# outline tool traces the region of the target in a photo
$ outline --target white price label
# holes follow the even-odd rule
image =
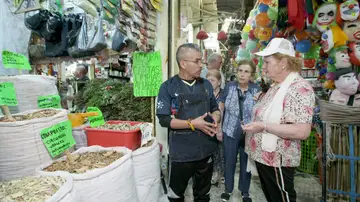
[[[152,139],[153,125],[152,123],[144,123],[139,126],[142,134],[141,142],[141,146],[142,146],[148,143]]]

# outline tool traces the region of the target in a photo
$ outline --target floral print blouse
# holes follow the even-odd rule
[[[253,160],[271,167],[296,167],[300,165],[301,153],[301,140],[291,140],[279,138],[277,144],[277,149],[273,152],[267,152],[262,150],[262,133],[255,134],[246,134],[246,152]],[[304,79],[299,75],[290,86],[286,95],[285,96],[283,104],[283,114],[281,120],[281,124],[290,123],[312,123],[313,111],[315,103],[315,95],[312,86]],[[253,107],[253,122],[262,122],[264,119],[264,113],[281,86],[278,84],[271,87],[264,97]]]

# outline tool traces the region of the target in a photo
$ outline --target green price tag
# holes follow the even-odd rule
[[[59,95],[51,95],[49,96],[39,96],[38,99],[38,107],[39,109],[46,108],[61,108],[60,97]]]
[[[67,121],[62,122],[54,125],[48,128],[41,130],[40,135],[44,144],[52,157],[55,157],[63,153],[63,152],[71,147],[76,144],[76,143],[72,135],[72,129],[71,122],[67,120]]]
[[[22,69],[31,70],[31,67],[29,62],[27,58],[23,55],[8,51],[2,51],[2,61],[5,69],[6,68],[11,68]]]
[[[17,102],[15,89],[13,83],[7,82],[3,82],[5,83],[0,83],[0,105],[14,106],[18,105],[18,102]]]
[[[90,123],[90,126],[93,127],[101,126],[101,125],[105,124],[105,122],[102,112],[96,107],[88,107],[87,110],[87,112],[97,112],[98,114],[98,116],[93,116],[88,118]]]

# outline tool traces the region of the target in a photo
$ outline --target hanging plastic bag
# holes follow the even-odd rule
[[[102,19],[100,15],[99,14],[97,22],[96,27],[95,33],[93,37],[89,42],[87,47],[89,48],[87,49],[95,52],[100,51],[105,48],[107,47],[105,39],[104,32],[102,24]]]
[[[82,18],[82,24],[79,32],[76,39],[75,45],[69,48],[68,47],[68,52],[71,57],[76,58],[94,55],[94,52],[88,50],[87,47],[88,38],[87,33],[87,24],[86,17],[85,14]]]
[[[29,29],[35,32],[39,32],[44,23],[48,20],[50,14],[51,13],[46,10],[38,10],[40,11],[35,11],[29,12],[25,14],[25,26]]]
[[[117,28],[116,30],[113,37],[112,46],[112,50],[119,52],[124,48],[126,47],[126,38]]]

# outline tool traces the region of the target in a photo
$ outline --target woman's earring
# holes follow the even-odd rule
[[[284,69],[285,69],[285,65],[284,67],[281,68]]]

